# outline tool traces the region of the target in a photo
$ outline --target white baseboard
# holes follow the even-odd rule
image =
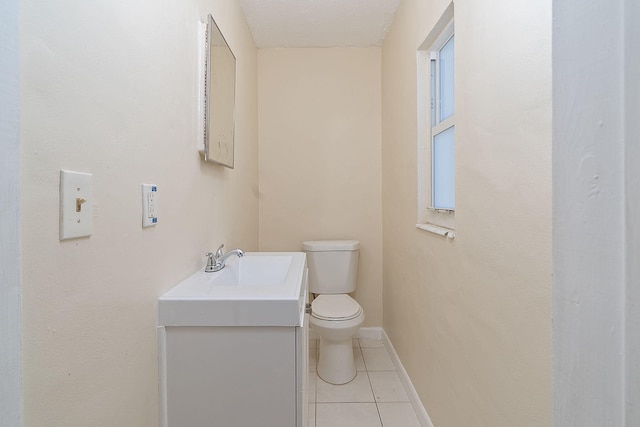
[[[356,338],[362,339],[379,340],[383,340],[383,329],[380,327],[361,327],[357,334]]]
[[[383,330],[379,327],[362,327],[358,332],[355,338],[363,339],[382,340],[382,334]],[[316,339],[316,340],[320,338],[316,331],[312,328],[309,328],[309,339]]]
[[[397,354],[384,329],[380,328],[379,327],[382,341],[390,356],[406,392],[415,411],[417,417],[422,427],[434,427],[427,412],[422,403],[412,383]]]

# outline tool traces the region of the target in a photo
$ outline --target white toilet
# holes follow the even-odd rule
[[[309,291],[313,294],[317,294],[311,305],[310,326],[320,337],[320,346],[317,373],[324,381],[334,384],[345,384],[352,380],[356,374],[352,345],[352,339],[364,322],[365,316],[362,308],[348,293],[355,291],[356,287],[359,252],[359,242],[354,240],[329,240],[325,241],[303,241],[303,251],[306,252],[309,271]]]

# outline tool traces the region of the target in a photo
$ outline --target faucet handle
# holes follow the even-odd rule
[[[221,244],[219,248],[216,251],[214,256],[217,258],[221,257],[223,254],[222,250],[224,246],[224,244]]]
[[[208,252],[204,255],[208,257],[207,262],[205,269],[205,272],[213,272],[216,262],[214,259],[215,256],[213,252]]]

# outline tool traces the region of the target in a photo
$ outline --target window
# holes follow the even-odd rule
[[[418,79],[418,165],[419,175],[418,196],[419,202],[418,227],[430,231],[449,237],[454,238],[455,214],[455,49],[455,40],[453,14],[452,2],[417,52]]]
[[[430,67],[430,80],[431,84],[430,97],[431,121],[431,160],[432,164],[431,195],[431,207],[435,209],[448,210],[455,210],[455,136],[454,95],[454,34],[450,35],[442,47],[431,52]]]

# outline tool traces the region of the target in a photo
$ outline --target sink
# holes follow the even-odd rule
[[[284,283],[293,260],[292,255],[270,255],[264,254],[261,256],[253,256],[249,255],[241,258],[232,258],[231,262],[227,262],[226,267],[219,272],[220,274],[206,273],[209,285],[213,287],[218,286],[261,286],[280,285]]]
[[[225,268],[218,272],[208,273],[202,269],[181,282],[159,298],[159,324],[165,326],[301,326],[303,322],[307,291],[306,255],[301,252],[246,252],[243,258],[233,257],[228,259]]]

